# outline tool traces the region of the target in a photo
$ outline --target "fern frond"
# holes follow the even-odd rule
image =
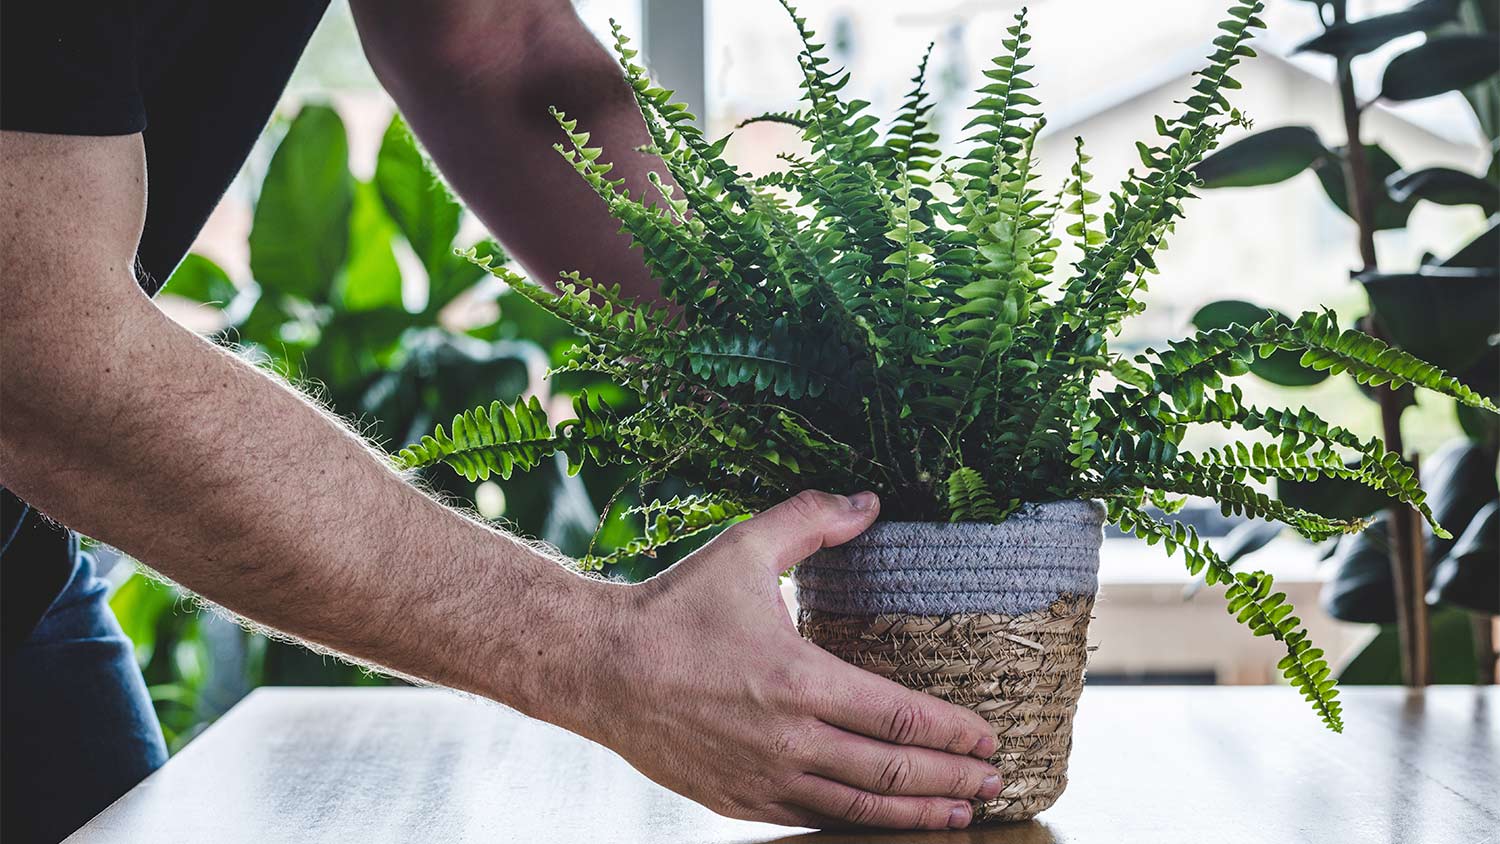
[[[647,518],[643,534],[608,554],[585,557],[579,561],[583,569],[596,571],[630,558],[644,556],[653,558],[662,547],[718,527],[725,526],[748,516],[751,512],[747,507],[731,498],[720,495],[675,497],[665,502],[651,502],[634,510]]]
[[[497,401],[454,416],[450,434],[439,424],[434,433],[396,453],[394,463],[400,470],[416,470],[443,462],[470,481],[485,480],[493,473],[507,480],[515,469],[528,470],[559,451],[567,455],[571,472],[576,472],[587,455],[596,460],[617,460],[628,456],[620,453],[623,443],[616,433],[606,404],[583,393],[575,401],[576,419],[564,421],[554,431],[536,396],[518,399],[512,407]],[[606,457],[602,449],[607,444],[613,451]]]
[[[1019,501],[1011,502],[1004,508],[996,501],[983,477],[974,469],[961,466],[951,473],[947,479],[950,521],[997,522],[1019,505]]]
[[[1198,535],[1195,529],[1178,522],[1168,525],[1149,516],[1130,503],[1116,500],[1107,502],[1107,517],[1113,524],[1153,545],[1162,542],[1169,555],[1181,551],[1190,573],[1203,575],[1209,584],[1225,583],[1229,612],[1257,636],[1269,635],[1286,645],[1287,654],[1278,665],[1287,681],[1304,695],[1327,726],[1336,732],[1342,732],[1343,726],[1337,686],[1321,650],[1313,647],[1305,630],[1284,593],[1272,592],[1273,578],[1264,572],[1236,574]]]

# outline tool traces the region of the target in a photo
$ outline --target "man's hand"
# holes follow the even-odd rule
[[[965,827],[971,819],[970,799],[993,797],[1002,788],[998,771],[984,761],[996,747],[992,728],[976,713],[904,687],[847,664],[799,637],[780,595],[776,576],[819,549],[846,542],[871,525],[879,502],[870,492],[850,497],[806,492],[730,529],[699,551],[648,583],[623,589],[608,646],[583,662],[598,684],[581,722],[563,724],[612,748],[649,777],[724,814],[740,818],[816,827],[858,825],[934,829]]]

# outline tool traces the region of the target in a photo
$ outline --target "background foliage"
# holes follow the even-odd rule
[[[398,117],[383,135],[372,179],[361,181],[350,174],[347,132],[336,110],[309,104],[291,118],[259,188],[249,240],[251,278],[235,280],[204,255],[190,255],[169,280],[164,293],[197,302],[218,315],[223,326],[214,338],[312,393],[379,443],[402,444],[430,429],[439,410],[499,396],[511,399],[527,394],[549,401],[583,387],[628,406],[623,390],[585,374],[540,383],[538,376],[547,366],[561,363],[574,341],[564,325],[493,282],[482,270],[456,256],[463,213],[433,174]],[[359,684],[388,682],[357,668],[244,630],[215,616],[197,613],[180,589],[138,571],[115,592],[111,605],[133,639],[167,735],[176,748],[249,689],[262,684]],[[576,478],[552,464],[481,493],[486,515],[577,555],[586,549],[607,493],[621,482],[615,469],[596,467]],[[474,506],[477,485],[443,471],[425,474],[427,485],[460,506]],[[605,544],[634,533],[623,520],[600,537]],[[656,571],[652,560],[619,575],[640,578]]]
[[[1297,49],[1332,55],[1344,68],[1396,38],[1422,32],[1425,40],[1386,63],[1376,99],[1363,103],[1345,98],[1346,127],[1359,128],[1359,112],[1381,103],[1406,102],[1454,92],[1462,94],[1493,154],[1484,173],[1469,173],[1446,167],[1405,168],[1373,139],[1362,139],[1364,156],[1304,125],[1279,126],[1258,132],[1215,153],[1196,169],[1209,189],[1276,184],[1311,169],[1331,203],[1356,222],[1369,240],[1364,269],[1351,277],[1367,295],[1367,315],[1360,320],[1396,345],[1451,372],[1476,392],[1500,401],[1500,162],[1500,31],[1500,4],[1492,0],[1422,0],[1399,12],[1350,21],[1340,0],[1315,0],[1326,21],[1326,30]],[[1466,438],[1443,445],[1421,465],[1431,508],[1453,536],[1439,536],[1428,526],[1421,535],[1428,605],[1445,608],[1434,620],[1434,682],[1474,682],[1479,675],[1474,644],[1465,630],[1463,610],[1481,615],[1480,632],[1500,610],[1500,490],[1496,481],[1500,428],[1495,417],[1460,403],[1453,407]],[[1385,625],[1377,641],[1344,672],[1344,679],[1357,682],[1399,682],[1402,659],[1396,659],[1397,588],[1387,499],[1341,478],[1279,480],[1278,497],[1290,505],[1341,518],[1373,518],[1370,529],[1326,544],[1333,572],[1323,592],[1324,609],[1336,619]],[[1387,272],[1374,262],[1373,234],[1403,229],[1416,204],[1474,205],[1489,217],[1486,230],[1472,240],[1433,244],[1418,266]],[[1298,388],[1318,384],[1327,374],[1300,367],[1294,355],[1279,353],[1250,364],[1254,375],[1281,386]],[[1199,329],[1285,316],[1275,310],[1238,299],[1207,304],[1193,319]],[[1395,431],[1414,401],[1410,390],[1397,393],[1381,407]],[[1369,186],[1371,209],[1364,220],[1355,210],[1351,178]],[[1262,530],[1241,548],[1246,553],[1271,539],[1276,530]]]

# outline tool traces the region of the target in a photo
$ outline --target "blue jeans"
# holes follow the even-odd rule
[[[3,663],[3,729],[2,836],[5,843],[59,842],[164,763],[168,753],[129,639],[125,636],[106,603],[106,582],[95,576],[92,558],[80,552],[71,579],[26,642]]]

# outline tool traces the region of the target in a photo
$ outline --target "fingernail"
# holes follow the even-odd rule
[[[985,777],[981,784],[977,794],[977,798],[987,800],[998,795],[1001,789],[1001,778],[998,773]]]
[[[969,824],[971,812],[970,808],[966,805],[962,805],[951,808],[948,820],[948,828],[953,829],[960,829],[965,827]]]
[[[849,502],[854,509],[863,511],[872,509],[878,501],[878,497],[875,493],[868,491],[863,491],[849,497]]]
[[[971,755],[986,759],[994,753],[996,748],[996,739],[991,736],[985,736],[980,739],[971,752]]]

